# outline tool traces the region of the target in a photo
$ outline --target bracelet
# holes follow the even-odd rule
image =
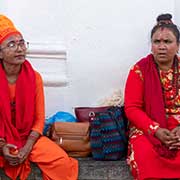
[[[30,134],[28,138],[36,142],[39,137],[35,135],[31,134]]]
[[[4,138],[0,138],[0,142],[4,142],[5,143],[6,142]]]
[[[0,150],[1,152],[3,148],[6,144],[6,142],[4,141],[0,141]]]
[[[30,134],[28,138],[33,140],[36,141],[37,139],[37,137],[31,134]]]

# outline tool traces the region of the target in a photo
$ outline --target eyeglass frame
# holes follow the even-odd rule
[[[28,49],[29,45],[29,42],[26,41],[22,39],[22,41],[21,39],[18,43],[14,41],[12,41],[8,42],[6,46],[5,47],[1,47],[0,45],[0,51],[6,49],[7,49],[11,51],[16,51],[19,47],[24,50]],[[12,46],[9,45],[12,44]]]

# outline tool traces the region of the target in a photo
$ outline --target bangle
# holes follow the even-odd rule
[[[6,142],[4,138],[0,138],[0,142]]]
[[[2,151],[2,149],[6,144],[6,143],[5,139],[1,138],[0,139],[0,151]]]
[[[37,139],[37,137],[31,134],[29,136],[30,139],[35,140]]]
[[[35,141],[39,138],[37,136],[30,134],[28,138],[34,141]]]

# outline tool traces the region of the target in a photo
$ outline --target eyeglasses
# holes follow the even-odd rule
[[[0,51],[1,50],[7,49],[12,51],[16,51],[18,48],[19,46],[22,50],[26,50],[29,46],[29,42],[27,42],[23,40],[17,43],[13,41],[9,42],[5,47],[0,47]]]

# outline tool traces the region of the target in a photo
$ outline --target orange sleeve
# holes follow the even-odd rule
[[[35,115],[34,126],[33,124],[32,130],[33,130],[41,134],[42,134],[44,126],[45,118],[45,110],[44,95],[43,82],[41,76],[38,72],[35,71],[36,81],[36,87],[35,104]]]
[[[159,125],[148,116],[144,110],[144,86],[143,82],[144,82],[142,73],[139,68],[138,66],[134,66],[130,71],[126,84],[125,91],[125,111],[128,118],[130,122],[145,133],[149,133],[154,134],[157,129]]]

